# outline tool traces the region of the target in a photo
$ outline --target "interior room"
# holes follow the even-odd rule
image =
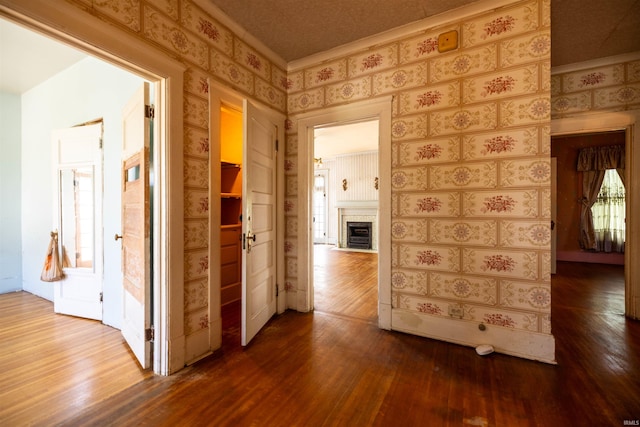
[[[378,177],[378,121],[365,121],[318,128],[314,129],[313,179],[312,200],[314,259],[314,311],[330,311],[336,313],[355,315],[360,312],[364,318],[375,323],[377,319],[377,273],[378,223],[377,219],[378,203],[377,181]],[[342,280],[336,266],[350,264],[353,271],[362,271],[361,280]]]
[[[6,379],[0,383],[0,420],[9,425],[198,425],[564,425],[578,421],[591,425],[638,424],[640,406],[635,391],[640,381],[640,234],[632,213],[638,211],[640,144],[640,31],[639,0],[597,2],[534,0],[375,1],[365,4],[267,1],[249,5],[231,0],[128,1],[0,0],[1,62],[0,117],[0,343]],[[99,291],[76,285],[98,305],[99,318],[55,311],[73,271],[52,283],[40,279],[53,237],[67,232],[58,219],[73,203],[57,196],[63,182],[74,182],[60,165],[78,172],[77,158],[89,137],[62,156],[54,130],[92,127],[99,130],[101,159],[92,164],[95,180],[93,237],[95,261],[79,265],[101,280]],[[141,104],[138,164],[122,144],[132,134],[122,110],[149,83],[151,99]],[[23,90],[9,76],[26,77],[58,64]],[[26,41],[36,34],[54,43],[41,52]],[[124,195],[135,187],[142,198],[126,204]],[[13,39],[4,22],[28,32]],[[72,243],[63,243],[59,256],[70,255]],[[77,52],[65,59],[58,44]],[[8,45],[19,55],[9,61]]]

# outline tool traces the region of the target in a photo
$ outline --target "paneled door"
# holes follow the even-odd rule
[[[242,313],[241,343],[246,346],[250,341],[276,312],[276,151],[277,125],[271,122],[267,116],[245,99],[243,103],[244,117],[243,166],[247,172],[243,181],[243,241]]]
[[[150,238],[151,234],[149,168],[151,116],[149,102],[149,84],[145,83],[129,102],[123,111],[123,158],[121,174],[122,188],[122,234],[115,236],[116,240],[121,240],[122,249],[123,297],[123,320],[121,332],[143,369],[149,368],[151,364],[151,315],[150,311],[151,297],[151,271],[150,267],[151,253]]]
[[[52,131],[53,157],[55,163],[53,169],[55,227],[58,231],[58,241],[64,276],[62,280],[54,282],[54,311],[58,313],[99,320],[103,318],[102,296],[103,278],[102,201],[102,122],[96,124]]]

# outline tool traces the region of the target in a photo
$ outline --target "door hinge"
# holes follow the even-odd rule
[[[280,296],[279,295],[279,286],[276,282],[276,297]]]
[[[103,301],[103,292],[100,292],[99,299],[100,303],[104,302]]]
[[[275,144],[275,151],[278,152],[279,150],[279,141],[280,140],[276,139]]]
[[[155,108],[153,104],[149,105],[145,105],[145,117],[148,118],[153,119],[155,114]]]
[[[145,341],[154,341],[155,336],[155,332],[153,324],[152,326],[151,324],[150,328],[145,329]]]

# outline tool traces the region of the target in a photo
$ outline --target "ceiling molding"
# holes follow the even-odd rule
[[[263,55],[276,65],[284,70],[287,70],[287,62],[262,42],[251,34],[249,31],[231,18],[210,0],[192,0],[195,4],[209,14],[223,25],[233,32],[236,37],[245,42],[252,47],[258,50],[261,55]]]
[[[640,60],[640,50],[635,52],[599,58],[592,60],[560,66],[554,67],[551,68],[551,75],[553,75],[577,71],[605,66],[616,63],[628,62]]]
[[[296,60],[288,62],[287,72],[292,72],[342,56],[350,54],[357,50],[362,50],[373,46],[390,42],[427,29],[433,30],[443,26],[443,32],[447,30],[446,26],[451,26],[456,22],[466,18],[519,2],[521,0],[482,0],[474,3],[450,10],[446,12],[417,21],[377,34],[328,50]]]

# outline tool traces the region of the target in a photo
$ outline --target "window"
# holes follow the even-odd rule
[[[625,238],[625,187],[618,173],[615,169],[606,169],[604,179],[596,200],[591,209],[592,210],[593,222],[597,247],[596,250],[600,252],[624,252]]]

